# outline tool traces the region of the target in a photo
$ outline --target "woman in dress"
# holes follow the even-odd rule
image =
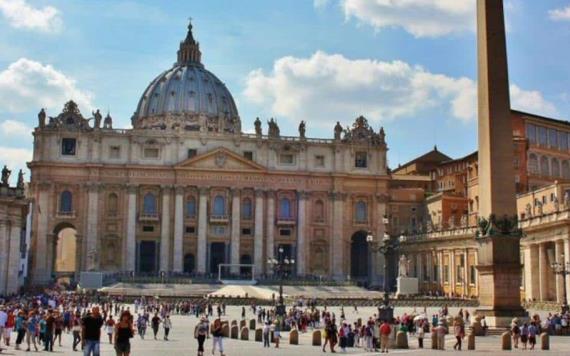
[[[125,311],[121,315],[119,322],[115,326],[115,333],[114,342],[116,354],[118,356],[129,356],[131,351],[130,339],[133,337],[134,333],[131,316],[129,312]]]

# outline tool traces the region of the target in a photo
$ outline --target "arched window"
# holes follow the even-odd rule
[[[243,219],[250,220],[252,217],[252,203],[251,199],[247,198],[246,197],[243,201],[242,206],[242,217]]]
[[[107,209],[109,214],[116,214],[118,210],[118,198],[117,194],[113,193],[110,193],[108,196],[107,205]]]
[[[367,209],[367,205],[364,201],[360,201],[356,203],[355,212],[355,220],[358,222],[367,222],[367,215],[368,217]]]
[[[321,200],[317,200],[314,205],[314,220],[318,222],[324,221],[324,204]]]
[[[153,215],[157,214],[157,204],[156,197],[150,192],[149,192],[144,196],[143,201],[143,213],[146,215]]]
[[[539,173],[539,165],[537,156],[534,154],[530,154],[528,160],[528,170],[530,174],[533,174],[538,175]]]
[[[568,179],[570,179],[570,163],[567,161],[563,161],[562,164],[562,174],[563,178]]]
[[[552,176],[555,177],[560,177],[560,165],[558,159],[554,158],[551,161],[551,166]]]
[[[194,255],[192,254],[186,254],[184,257],[183,269],[184,273],[192,273],[194,270],[195,262]]]
[[[540,160],[540,174],[543,176],[550,176],[549,161],[547,157],[546,156],[542,156]]]
[[[72,200],[72,194],[70,191],[66,190],[61,193],[60,198],[60,207],[59,211],[65,213],[70,213],[73,211]]]
[[[194,197],[193,196],[189,196],[186,202],[186,217],[191,218],[195,217],[196,215],[196,201]]]
[[[291,206],[290,200],[287,198],[282,198],[280,201],[280,207],[279,211],[280,215],[278,215],[282,218],[290,218],[292,217]]]
[[[215,215],[225,215],[226,211],[225,203],[225,199],[222,195],[218,195],[214,198],[213,213]]]

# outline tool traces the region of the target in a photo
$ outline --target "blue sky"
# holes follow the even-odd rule
[[[251,130],[254,117],[276,117],[284,135],[295,135],[299,120],[307,121],[307,136],[332,138],[332,127],[337,120],[347,126],[359,115],[365,115],[376,130],[383,125],[387,133],[390,166],[395,166],[428,151],[435,144],[448,155],[459,157],[476,149],[476,53],[474,0],[387,0],[193,1],[109,1],[0,0],[0,163],[18,168],[31,158],[32,137],[29,130],[36,125],[36,115],[41,107],[47,107],[48,115],[56,116],[67,99],[72,98],[79,102],[86,117],[92,109],[110,110],[117,127],[128,127],[140,95],[151,80],[174,63],[179,42],[185,37],[188,18],[192,16],[195,37],[200,41],[204,66],[226,83],[236,100],[244,129]],[[570,120],[570,0],[506,0],[512,108]]]

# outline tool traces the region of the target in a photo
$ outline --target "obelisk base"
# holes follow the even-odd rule
[[[521,307],[521,282],[522,266],[520,262],[520,237],[511,235],[495,234],[494,235],[477,238],[480,246],[478,253],[479,263],[477,267],[479,275],[479,299],[481,307],[475,313],[484,317],[487,325],[491,328],[502,328],[510,326],[513,318],[518,318],[522,321],[528,317],[528,313]]]

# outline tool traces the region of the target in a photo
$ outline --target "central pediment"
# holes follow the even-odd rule
[[[194,169],[215,170],[219,169],[224,170],[234,170],[238,171],[242,170],[249,171],[265,171],[265,167],[254,162],[224,147],[221,147],[185,160],[176,165],[175,168],[180,169]]]

